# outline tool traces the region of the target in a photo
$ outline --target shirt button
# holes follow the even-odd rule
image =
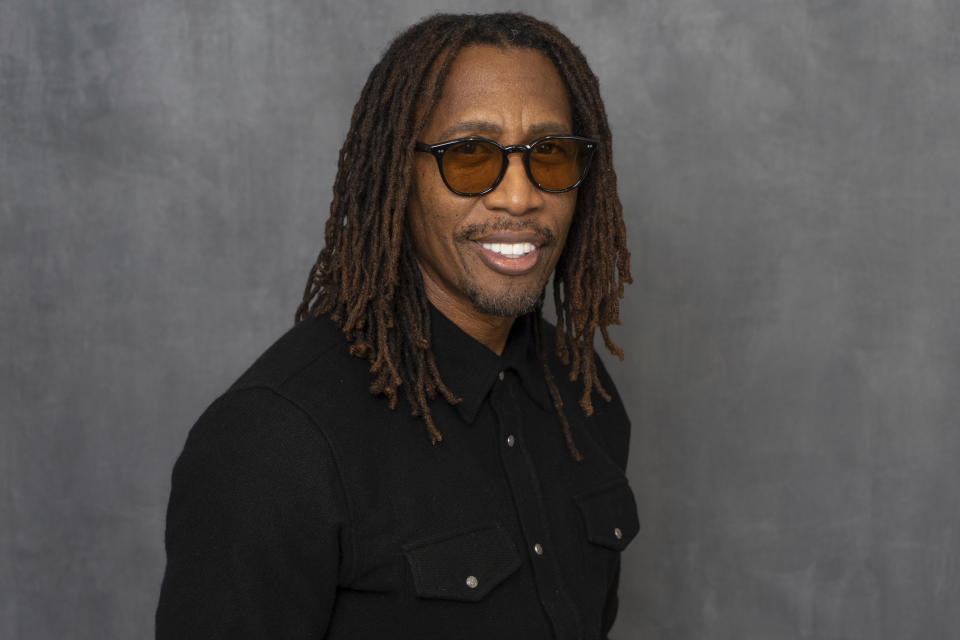
[[[500,381],[502,381],[505,379],[505,375],[504,371],[500,371],[498,375]]]
[[[614,534],[617,539],[622,539],[623,535],[621,530],[619,527],[615,527],[613,531]]]
[[[513,447],[515,444],[515,437],[511,434],[507,436],[506,441],[508,447]]]
[[[466,578],[466,584],[469,588],[474,589],[478,586],[478,579],[474,576],[471,575]]]
[[[543,555],[543,549],[540,543],[536,543],[534,546],[534,550],[537,555],[539,556]]]

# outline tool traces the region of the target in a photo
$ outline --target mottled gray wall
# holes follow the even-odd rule
[[[572,0],[518,5],[557,24],[579,42],[601,78],[614,134],[636,280],[624,305],[625,325],[615,332],[630,358],[611,367],[635,423],[630,475],[645,528],[626,556],[617,639],[944,639],[960,637],[960,321],[960,170],[960,6],[953,0],[663,0],[578,3]],[[484,10],[519,6],[502,2],[405,2],[400,8],[375,2],[150,0],[0,0],[0,638],[148,638],[163,567],[162,526],[172,464],[197,414],[291,321],[307,270],[318,248],[338,150],[363,79],[392,34],[434,10]]]

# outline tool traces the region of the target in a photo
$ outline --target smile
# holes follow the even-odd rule
[[[477,248],[479,256],[488,268],[503,275],[516,276],[530,272],[536,267],[540,259],[541,252],[538,246],[530,242],[516,242],[512,243],[496,242],[484,242],[476,241],[472,244]]]
[[[532,252],[536,249],[535,245],[529,242],[507,243],[488,243],[480,242],[480,246],[488,251],[499,254],[507,258],[518,258]]]

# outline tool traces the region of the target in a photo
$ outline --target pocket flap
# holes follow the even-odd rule
[[[497,523],[444,534],[404,545],[402,550],[410,565],[416,592],[419,597],[467,601],[479,601],[520,567],[521,561],[515,545],[506,531]]]
[[[636,535],[640,528],[634,495],[625,478],[616,481],[574,496],[574,500],[579,508],[585,524],[588,540],[593,543],[621,552]]]

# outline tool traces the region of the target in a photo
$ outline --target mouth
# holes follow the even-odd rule
[[[528,254],[538,248],[533,244],[528,242],[512,243],[493,243],[479,242],[479,244],[484,250],[498,254],[506,258],[519,258]]]
[[[483,262],[494,271],[506,275],[521,275],[534,269],[538,263],[541,255],[540,247],[542,243],[535,233],[521,233],[501,232],[484,236],[473,241]]]

